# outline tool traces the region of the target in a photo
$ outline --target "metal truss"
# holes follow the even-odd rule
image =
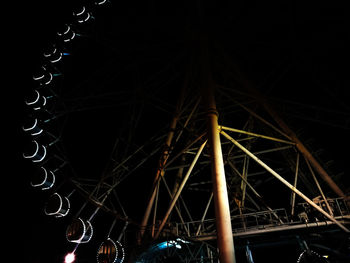
[[[66,55],[62,43],[50,53],[44,53],[45,63],[33,78],[40,85],[26,102],[31,109],[31,124],[22,129],[32,138],[30,151],[23,156],[38,165],[45,178],[32,186],[46,190],[51,187],[59,207],[68,206],[63,211],[46,214],[65,216],[71,208],[68,198],[76,191],[83,196],[84,201],[75,215],[92,236],[91,221],[100,209],[114,217],[110,233],[117,219],[124,222],[118,242],[126,232],[127,253],[133,254],[138,262],[161,262],[170,258],[183,262],[213,262],[234,263],[234,238],[296,229],[325,227],[333,225],[347,234],[350,217],[349,197],[337,180],[319,160],[281,115],[322,122],[331,126],[349,129],[349,114],[278,99],[282,107],[275,107],[276,98],[267,98],[247,80],[218,43],[199,32],[191,32],[193,39],[185,39],[189,42],[166,40],[160,44],[149,43],[141,44],[137,42],[121,51],[115,48],[120,41],[90,38],[96,49],[108,46],[112,59],[99,70],[90,70],[90,74],[80,83],[73,83],[67,89],[63,89],[64,68],[59,63],[62,57]],[[111,152],[104,169],[100,174],[80,174],[71,169],[72,176],[62,176],[60,185],[53,187],[56,172],[60,172],[70,164],[63,141],[69,137],[64,130],[71,116],[80,114],[84,115],[91,126],[89,113],[103,110],[106,115],[104,120],[116,129],[116,139],[110,148]],[[58,34],[62,42],[71,42],[76,36],[72,26],[66,25],[66,29]],[[63,198],[55,192],[66,180],[73,184],[73,189]],[[89,202],[94,209],[86,222],[79,218]],[[91,17],[84,9],[76,15],[78,25],[86,21]],[[88,148],[92,139],[87,136],[83,147]],[[179,44],[184,45],[189,49],[184,52],[179,50]],[[146,66],[150,61],[155,62],[152,70]],[[92,164],[84,162],[85,173]],[[103,137],[107,132],[105,126],[100,133]],[[119,89],[110,83],[126,86]],[[73,76],[68,73],[65,78],[73,80]],[[52,87],[54,82],[61,87]],[[97,83],[101,89],[96,91]]]
[[[272,111],[267,102],[244,92],[217,87],[217,105],[225,105],[219,113],[220,124],[217,131],[221,136],[221,145],[226,178],[232,230],[232,235],[238,237],[304,228],[315,228],[335,224],[344,231],[348,232],[349,210],[345,195],[335,199],[340,192],[334,182],[329,184],[330,175],[324,176],[325,170],[310,157],[310,153],[291,130]],[[140,146],[131,146],[122,155],[120,150],[133,143],[119,136],[116,146],[106,173],[98,180],[91,182],[77,179],[75,183],[93,202],[120,219],[131,222],[139,227],[140,231],[137,239],[140,244],[154,244],[155,240],[169,240],[173,238],[186,238],[193,242],[197,241],[216,240],[217,236],[213,208],[214,204],[210,171],[210,152],[207,143],[207,129],[204,119],[205,114],[201,105],[201,97],[195,96],[199,90],[195,87],[190,89],[185,82],[187,89],[181,96],[168,129],[164,129]],[[125,194],[122,189],[132,187],[136,182],[126,180],[130,177],[139,178],[141,170],[147,167],[147,174],[151,171],[147,164],[151,159],[157,167],[144,220],[140,223],[127,216],[123,208],[127,203],[121,204],[117,196]],[[190,252],[181,262],[188,262],[192,257]],[[168,256],[175,256],[176,249],[171,252]],[[284,190],[266,191],[266,188]],[[340,205],[346,208],[339,211]],[[314,212],[319,216],[313,217]],[[158,162],[153,161],[159,157]]]

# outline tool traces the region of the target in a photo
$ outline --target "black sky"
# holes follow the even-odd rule
[[[184,47],[186,26],[189,21],[193,26],[205,21],[209,33],[220,42],[250,80],[257,85],[266,95],[344,113],[343,126],[341,118],[339,127],[331,126],[327,121],[339,117],[337,113],[319,119],[324,121],[319,123],[315,121],[287,116],[295,128],[303,128],[305,138],[313,137],[317,144],[325,148],[329,156],[336,161],[338,170],[348,173],[346,147],[349,142],[349,65],[349,31],[347,24],[349,18],[344,3],[307,3],[302,1],[242,3],[207,1],[201,4],[197,1],[173,1],[164,5],[164,1],[143,1],[139,3],[135,1],[111,1],[111,4],[96,11],[95,24],[85,31],[89,37],[76,40],[82,44],[73,48],[75,50],[65,63],[64,69],[71,84],[79,94],[82,86],[92,92],[95,85],[104,77],[113,75],[113,67],[120,68],[134,59],[139,65],[139,71],[143,74],[161,67],[167,53],[171,58],[178,48]],[[16,90],[12,96],[15,106],[14,125],[12,134],[16,143],[13,158],[15,162],[10,172],[12,177],[11,184],[15,185],[12,196],[16,196],[16,200],[8,196],[6,200],[11,207],[7,216],[14,225],[13,246],[19,247],[21,252],[17,254],[27,262],[60,262],[67,248],[72,247],[64,241],[64,221],[58,227],[53,220],[44,216],[42,208],[45,201],[44,195],[33,190],[29,185],[31,166],[22,160],[22,146],[25,140],[21,131],[21,127],[26,118],[24,100],[29,88],[33,88],[31,77],[40,63],[43,50],[55,39],[55,33],[65,23],[70,22],[72,10],[88,2],[56,1],[26,1],[25,6],[14,8],[19,21],[16,25],[16,44],[17,53],[15,74],[24,85],[12,87]],[[91,115],[95,122],[95,128],[114,116],[99,118],[98,111]],[[91,73],[95,78],[87,76],[89,84],[85,85],[84,78]],[[72,158],[79,159],[73,149]],[[126,84],[128,80],[123,80],[122,85]],[[107,157],[102,154],[101,161]],[[101,68],[104,72],[98,73]]]

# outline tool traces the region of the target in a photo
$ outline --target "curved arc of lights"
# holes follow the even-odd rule
[[[45,214],[48,215],[58,217],[62,217],[67,215],[70,209],[70,203],[68,198],[55,192],[53,196],[58,199],[58,207],[51,211],[45,210]],[[38,163],[43,161],[47,154],[47,146],[41,144],[36,140],[31,140],[35,150],[29,154],[25,153],[22,155],[26,159],[30,159],[34,163]],[[43,177],[40,182],[31,182],[31,186],[40,188],[43,190],[51,189],[55,182],[55,173],[41,166]],[[38,90],[34,90],[35,95],[34,98],[25,101],[26,105],[32,107],[35,115],[47,105],[47,97],[40,94]],[[78,243],[86,243],[91,240],[93,233],[93,228],[91,223],[89,220],[85,221],[78,217],[78,219],[83,228],[83,234],[81,237],[67,241]],[[38,75],[34,75],[33,79],[43,87],[51,83],[54,77],[61,74],[54,74],[44,66],[41,67],[42,72]],[[43,130],[40,124],[44,124],[39,115],[35,117],[31,125],[22,127],[22,130],[34,137],[41,135]],[[42,53],[45,60],[52,64],[61,61],[64,55],[69,55],[69,53],[64,53],[54,45],[51,51]],[[78,35],[70,24],[66,24],[64,31],[57,32],[57,36],[61,37],[61,41],[65,43],[69,42],[74,39]],[[81,24],[93,18],[92,14],[83,6],[79,12],[73,14],[75,17],[77,23]],[[116,256],[114,262],[123,262],[125,257],[124,249],[122,245],[119,241],[114,242],[112,239],[108,238],[116,248]],[[72,263],[75,259],[74,249],[73,253],[68,253],[65,258],[65,263]],[[107,0],[97,1],[93,1],[95,6],[101,6],[108,2]]]

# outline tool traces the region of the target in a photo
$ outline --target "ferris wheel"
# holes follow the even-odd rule
[[[103,24],[98,24],[99,16],[110,3],[102,0],[89,2],[73,11],[71,19],[57,31],[54,40],[43,53],[38,67],[33,75],[34,88],[25,101],[28,111],[28,122],[22,126],[28,140],[22,156],[34,166],[31,185],[35,190],[49,193],[43,212],[49,217],[69,221],[65,230],[66,241],[72,245],[65,259],[66,263],[75,261],[75,254],[81,247],[96,243],[96,260],[100,263],[125,262],[217,262],[235,262],[235,250],[234,239],[243,242],[248,262],[252,263],[250,246],[245,241],[245,237],[262,233],[333,225],[348,233],[347,218],[350,214],[346,195],[330,175],[269,103],[268,99],[246,81],[235,65],[228,60],[224,48],[199,30],[191,34],[192,38],[174,42],[171,37],[162,41],[146,40],[141,44],[115,39],[96,33]]]

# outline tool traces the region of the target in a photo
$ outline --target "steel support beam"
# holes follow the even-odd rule
[[[299,161],[300,157],[299,153],[297,153],[296,166],[295,171],[294,183],[293,185],[295,189],[297,187],[297,183],[299,172]],[[294,217],[295,201],[295,194],[296,196],[295,192],[292,191],[291,202],[291,215],[292,219]]]
[[[282,130],[289,136],[296,145],[297,148],[310,163],[312,167],[316,170],[321,177],[329,186],[339,197],[345,197],[344,193],[328,174],[320,164],[314,157],[310,152],[299,139],[297,136],[289,127],[279,116],[267,102],[265,98],[254,89],[254,94],[265,109],[270,115],[277,123]]]
[[[274,227],[262,229],[253,229],[243,232],[234,233],[235,238],[236,237],[244,237],[254,235],[261,235],[263,234],[276,232],[283,231],[288,231],[313,228],[330,226],[334,225],[334,222],[330,221],[319,221],[321,222],[306,223],[300,224],[282,225]],[[194,237],[192,238],[198,241],[204,241],[215,240],[217,236],[209,234],[211,235],[206,235]],[[339,222],[341,223],[345,223],[347,222],[343,220]]]
[[[226,181],[224,167],[219,131],[218,128],[218,115],[216,111],[216,107],[214,101],[213,103],[208,109],[207,117],[208,129],[208,139],[210,150],[211,159],[213,188],[215,212],[217,233],[217,239],[220,262],[223,263],[232,263],[236,262],[234,248],[229,204]]]
[[[255,97],[268,113],[275,121],[281,129],[283,133],[295,143],[297,148],[310,163],[315,170],[321,177],[338,196],[346,198],[344,193],[328,174],[320,164],[313,156],[310,152],[299,139],[297,136],[281,118],[278,113],[274,110],[263,95],[249,83],[249,81],[245,78],[236,65],[232,63],[232,61],[227,59],[228,56],[223,56],[228,66],[235,75],[237,79],[250,93],[254,97]],[[225,52],[221,49],[223,53]]]
[[[168,159],[169,155],[170,146],[172,141],[177,123],[178,117],[179,116],[175,115],[172,120],[171,122],[169,131],[166,139],[164,148],[163,152],[159,161],[159,164],[153,184],[153,185],[150,198],[144,215],[141,223],[140,230],[140,234],[138,242],[140,242],[144,234],[146,227],[148,223],[149,217],[155,200],[157,191],[157,187],[159,182],[160,176],[163,176],[164,171],[164,167]]]
[[[214,89],[215,85],[210,68],[209,45],[208,36],[204,34],[200,34],[200,56],[199,60],[201,68],[201,80],[203,105],[206,112],[207,130],[207,136],[209,145],[211,162],[211,167],[215,213],[217,236],[217,245],[220,263],[236,263],[232,231],[230,211],[228,196],[222,151],[220,137],[218,121],[218,113],[216,108],[216,104],[214,96]]]
[[[258,134],[251,132],[246,131],[237,129],[224,126],[220,126],[221,129],[226,130],[233,132],[249,135],[254,137],[266,139],[274,141],[288,144],[292,144],[294,145],[295,143],[291,141],[284,140],[277,138],[269,136]]]
[[[183,180],[178,189],[170,204],[168,209],[159,227],[157,234],[156,233],[155,238],[156,240],[159,236],[166,222],[176,203],[188,179],[199,157],[202,152],[205,145],[206,145],[207,141],[205,141],[201,146],[198,151],[189,168],[185,176],[184,176]]]
[[[306,159],[305,158],[306,162],[306,163],[312,176],[319,191],[322,197],[322,199],[323,199],[330,214],[331,215],[333,216],[333,212],[332,209],[331,209],[326,197],[324,194],[324,193],[315,175],[315,174],[312,169],[308,160]]]
[[[333,222],[343,230],[348,233],[350,233],[350,231],[343,225],[339,222],[332,216],[325,211],[317,205],[310,199],[286,180],[267,165],[247,149],[226,133],[223,131],[221,131],[221,134],[229,140],[240,149],[260,165],[264,168],[270,173],[299,196],[303,199],[309,204],[326,217]]]

